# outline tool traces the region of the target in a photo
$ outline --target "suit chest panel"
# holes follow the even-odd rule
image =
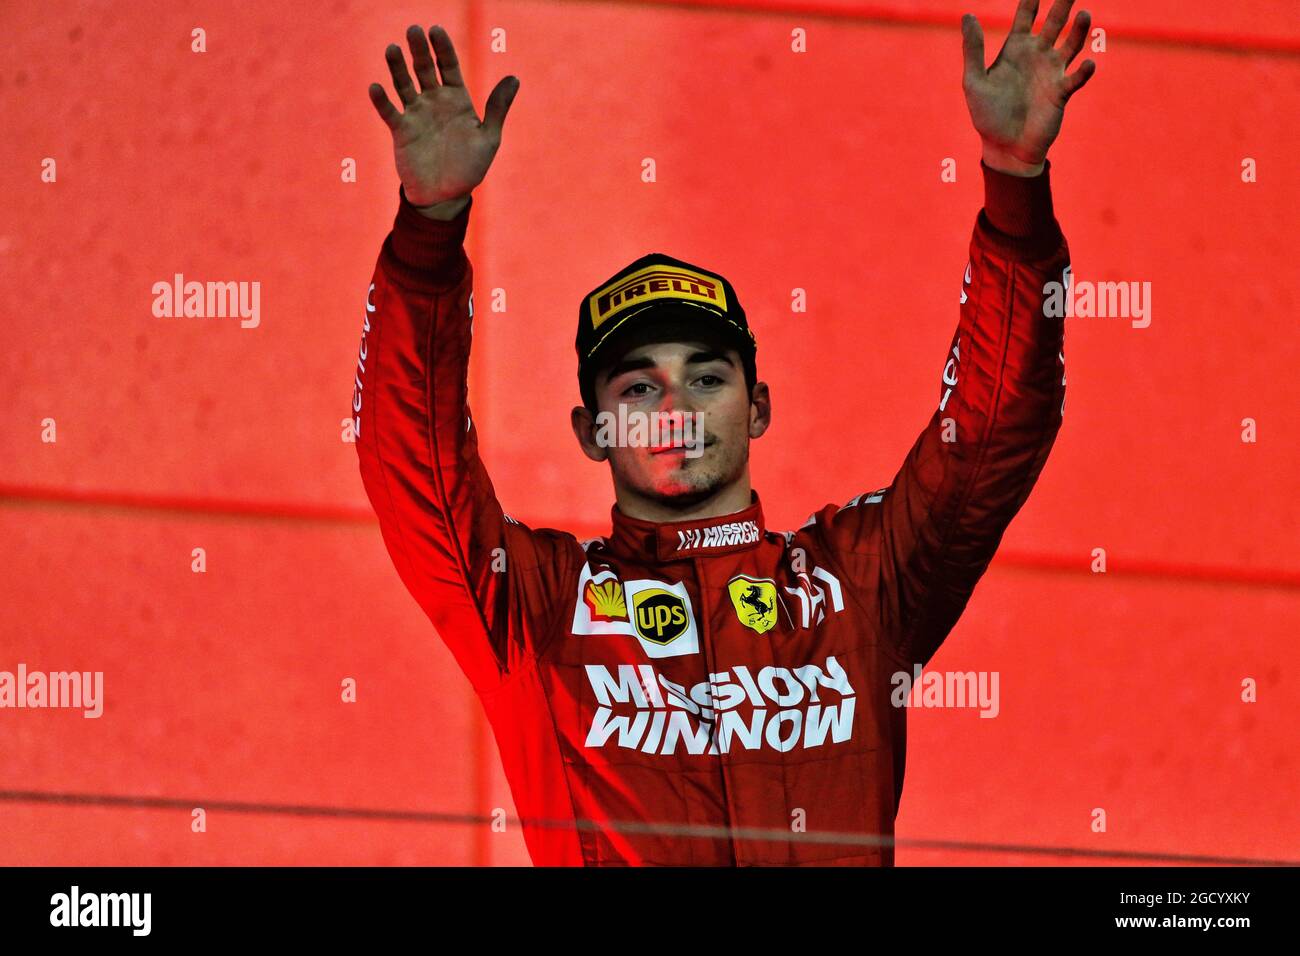
[[[878,703],[888,697],[888,676],[876,651],[875,623],[865,620],[838,573],[804,549],[793,555],[782,537],[771,536],[754,547],[733,553],[658,564],[642,564],[593,553],[584,567],[561,625],[568,629],[550,642],[542,673],[562,727],[582,729],[584,758],[665,755],[686,758],[709,755],[778,754],[814,748],[873,749],[887,718]]]

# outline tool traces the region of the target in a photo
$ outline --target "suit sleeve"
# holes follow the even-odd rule
[[[829,505],[812,518],[877,617],[888,650],[907,667],[928,662],[959,618],[1010,522],[1025,501],[1041,471],[1061,425],[1064,403],[1063,315],[1047,305],[1052,283],[1068,282],[1069,250],[1052,210],[1048,164],[1037,178],[1019,178],[983,167],[986,205],[977,217],[960,298],[959,322],[943,365],[937,407],[888,487],[859,495],[841,509]]]
[[[378,518],[385,546],[404,585],[423,609],[478,693],[489,692],[540,650],[551,629],[559,586],[582,550],[572,535],[549,529],[532,530],[504,513],[478,451],[477,429],[469,409],[467,380],[473,316],[472,268],[463,246],[472,200],[456,219],[442,223],[420,215],[400,190],[396,223],[383,244],[368,292],[351,409],[363,486]]]

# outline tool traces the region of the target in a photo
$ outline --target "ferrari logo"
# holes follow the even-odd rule
[[[771,580],[750,578],[739,574],[728,583],[728,592],[739,621],[761,635],[776,626],[778,599],[775,583]]]

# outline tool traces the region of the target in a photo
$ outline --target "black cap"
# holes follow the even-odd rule
[[[696,324],[718,333],[738,351],[751,370],[756,350],[756,342],[731,284],[720,275],[661,253],[651,253],[634,261],[586,295],[580,304],[576,346],[578,358],[578,376],[584,399],[590,403],[591,376],[609,343],[622,337],[622,332],[652,323],[673,321],[674,325],[687,327]]]

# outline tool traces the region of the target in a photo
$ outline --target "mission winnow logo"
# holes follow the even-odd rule
[[[728,522],[710,526],[679,531],[678,552],[706,550],[714,548],[753,543],[759,539],[759,529],[756,522],[751,520],[736,522]]]
[[[585,669],[598,706],[584,745],[591,748],[615,747],[668,755],[683,751],[690,754],[717,754],[737,750],[770,749],[783,752],[845,742],[851,738],[856,696],[844,670],[834,656],[828,656],[823,665],[811,664],[794,668],[766,666],[756,672],[740,664],[689,687],[670,681],[648,664],[616,666],[588,664]]]

